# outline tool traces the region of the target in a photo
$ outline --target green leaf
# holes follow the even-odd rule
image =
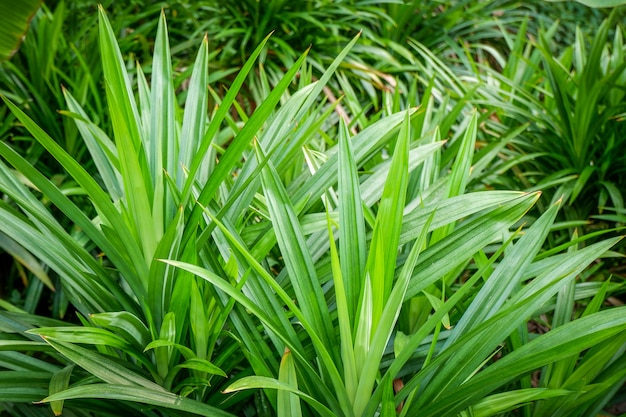
[[[193,160],[204,135],[207,121],[206,117],[208,104],[208,40],[206,35],[202,42],[194,64],[194,67],[189,85],[189,92],[187,97],[180,139],[180,159],[177,169],[176,181],[179,189],[183,189],[185,178],[183,174],[185,168],[191,167]]]
[[[401,310],[406,293],[413,271],[419,260],[419,256],[426,241],[430,225],[434,216],[434,212],[423,227],[419,236],[414,243],[409,253],[407,260],[401,270],[397,280],[385,305],[378,326],[375,328],[367,354],[363,362],[361,376],[354,404],[355,414],[361,416],[367,406],[367,402],[370,397],[380,369],[380,364],[386,347],[387,347]]]
[[[460,417],[470,416],[475,417],[488,417],[516,409],[521,405],[533,401],[546,400],[551,398],[572,395],[572,391],[566,390],[537,388],[514,390],[493,395],[486,397],[474,405],[470,407],[470,413],[461,413]]]
[[[201,358],[206,358],[208,351],[208,346],[207,344],[210,336],[209,323],[205,304],[201,293],[200,292],[198,284],[195,279],[189,279],[191,285],[190,294],[190,307],[189,314],[190,324],[194,340],[196,355]],[[235,260],[235,257],[230,258]]]
[[[388,159],[372,169],[372,174],[365,179],[361,184],[360,189],[363,200],[368,207],[373,205],[381,199],[385,182],[388,177],[389,170],[392,160]],[[445,143],[442,141],[419,146],[409,151],[409,156],[408,167],[410,173],[423,163],[427,164],[429,160],[436,156]],[[406,207],[405,213],[409,211],[408,208],[418,202],[423,204],[432,203],[430,200],[424,201],[417,201],[420,199],[416,199]]]
[[[48,390],[44,387],[35,387],[31,386],[25,387],[0,387],[0,397],[3,403],[31,403],[36,401],[48,394]]]
[[[582,171],[574,184],[569,200],[569,204],[571,205],[586,186],[589,179],[593,174],[596,170],[596,168],[592,166],[586,166]]]
[[[381,119],[366,128],[353,137],[351,141],[356,165],[360,166],[373,155],[382,150],[382,149],[401,125],[407,113],[414,115],[413,109],[408,111],[400,112]],[[316,196],[321,196],[323,192],[337,182],[338,162],[338,153],[332,153],[327,160],[303,186],[297,189],[292,198],[292,201],[297,202],[307,199],[308,200],[304,210],[308,209],[315,203],[315,199],[309,197]]]
[[[96,278],[85,270],[84,265],[79,257],[87,252],[75,243],[65,246],[51,236],[58,232],[62,237],[62,243],[71,242],[71,238],[57,228],[53,228],[51,233],[43,233],[36,229],[28,222],[7,210],[0,210],[0,230],[16,239],[16,242],[32,252],[46,264],[50,265],[64,279],[65,291],[73,295],[78,295],[77,309],[91,311],[100,311],[108,309],[121,309],[120,305],[110,292],[100,284]],[[68,252],[63,249],[68,247],[77,248],[76,252]],[[53,222],[54,227],[59,225]]]
[[[179,306],[181,311],[174,311],[172,299],[177,295],[173,293],[176,283],[176,270],[154,259],[150,266],[148,281],[148,292],[147,301],[151,317],[153,321],[152,325],[158,327],[162,325],[165,318],[166,312],[173,314],[175,318],[174,324],[179,327],[183,326],[185,316],[187,315],[187,311],[189,298],[187,293]],[[180,241],[184,228],[184,211],[182,207],[179,207],[174,218],[170,219],[164,234],[159,241],[154,254],[156,258],[178,258],[180,254],[181,243]]]
[[[82,327],[73,326],[69,327],[43,327],[30,330],[27,333],[37,334],[46,340],[50,339],[67,342],[110,346],[123,349],[129,347],[129,342],[109,331],[104,329],[88,327]]]
[[[114,201],[121,199],[123,195],[121,178],[119,174],[119,159],[115,145],[107,135],[97,126],[90,121],[86,113],[80,105],[68,91],[63,89],[65,100],[70,111],[69,116],[73,118],[77,126],[102,179],[111,198]]]
[[[302,417],[302,411],[299,397],[295,394],[291,392],[279,389],[278,394],[277,415],[280,417]],[[281,361],[279,372],[278,381],[296,389],[298,388],[297,375],[294,361],[290,351],[286,348]]]
[[[183,345],[167,340],[156,339],[149,343],[143,350],[146,351],[162,347],[174,347],[187,359],[197,358],[196,357],[195,353],[189,348]]]
[[[458,152],[455,156],[455,160],[451,169],[450,178],[448,184],[448,197],[458,196],[464,193],[470,177],[470,171],[476,140],[478,119],[477,112],[474,110],[468,126],[466,130]]]
[[[162,10],[158,25],[152,64],[151,85],[151,118],[150,134],[148,138],[144,138],[144,144],[154,188],[152,207],[152,213],[156,238],[160,239],[163,233],[164,224],[174,217],[176,209],[172,200],[167,197],[164,181],[164,173],[174,177],[179,169],[179,154],[175,113],[176,109],[176,98],[174,90],[170,50],[164,9]]]
[[[422,292],[429,302],[432,307],[435,311],[439,310],[444,305],[444,301],[442,299],[438,298],[424,290],[423,292]],[[442,320],[442,324],[445,328],[449,330],[451,328],[450,321],[448,314],[445,314]]]
[[[125,201],[128,207],[132,230],[134,235],[132,239],[139,245],[142,251],[144,264],[149,265],[153,258],[162,224],[156,225],[153,218],[150,202],[154,194],[154,186],[149,175],[144,175],[146,164],[142,162],[139,156],[144,155],[147,150],[141,151],[142,139],[139,114],[135,100],[129,76],[112,28],[101,5],[99,11],[99,37],[108,106],[120,161],[120,173],[124,183]]]
[[[22,40],[25,36],[31,20],[42,3],[42,0],[24,0],[19,2],[5,1],[0,1],[0,62],[4,61],[12,57],[17,51]]]
[[[336,417],[336,414],[335,414],[321,403],[312,397],[295,388],[290,385],[272,378],[270,378],[259,376],[252,376],[248,377],[245,377],[236,381],[223,391],[227,393],[248,389],[270,389],[283,390],[297,395],[304,400],[314,409],[318,412],[320,416],[329,417]]]
[[[227,93],[223,98],[206,131],[199,145],[196,153],[193,157],[188,176],[183,190],[181,199],[183,204],[187,204],[189,199],[201,165],[204,161],[205,157],[214,138],[221,126],[238,94],[254,65],[255,61],[262,51],[270,37],[271,34],[265,37],[262,41],[250,55],[232,83]],[[201,214],[200,210],[194,218],[195,222]],[[212,194],[217,187],[217,183],[214,188],[210,193]],[[218,184],[222,179],[221,177]]]
[[[249,146],[257,132],[273,112],[283,94],[289,86],[306,57],[306,53],[298,59],[259,107],[255,111],[235,137],[228,147],[197,199],[198,203],[194,208],[189,219],[184,241],[195,228],[199,220],[204,207],[208,206],[225,177],[229,175],[234,166],[239,162],[243,153]],[[214,125],[221,122],[216,115],[210,124],[205,138],[212,139],[209,135],[216,132]],[[234,100],[234,97],[229,98],[230,90],[217,112],[221,112],[224,107],[224,117],[230,103],[225,99]],[[194,160],[188,181],[189,188],[193,182],[189,183],[191,176],[195,174],[194,169],[199,163]],[[183,191],[183,202],[185,202],[185,191]],[[250,58],[251,62],[255,55]]]
[[[305,240],[296,212],[270,160],[262,172],[262,182],[265,196],[267,201],[273,228],[276,234],[277,240],[285,261],[285,265],[300,308],[317,335],[331,353],[335,350],[336,341],[326,301],[320,285],[311,255],[306,245],[302,244]],[[259,147],[257,159],[261,162],[264,157]]]
[[[151,340],[150,332],[144,323],[134,315],[125,311],[119,312],[108,312],[89,315],[90,321],[97,326],[106,328],[119,336],[126,341],[133,344],[138,348],[142,350]]]
[[[457,324],[446,344],[449,345],[463,333],[475,327],[495,314],[506,301],[515,289],[519,287],[524,272],[541,249],[553,223],[558,211],[558,205],[553,205],[530,227],[513,247],[487,280],[488,285],[483,286]]]
[[[91,374],[107,383],[123,385],[127,387],[132,386],[139,386],[150,390],[167,393],[162,387],[121,365],[112,359],[102,354],[84,348],[74,344],[50,338],[44,339],[55,349],[69,360],[87,371]]]
[[[491,211],[489,215],[480,216],[461,226],[447,237],[425,250],[421,257],[421,262],[416,268],[407,292],[407,298],[412,297],[465,262],[476,252],[492,241],[495,237],[500,237],[502,232],[519,220],[534,203],[538,199],[539,195],[535,193],[521,196],[502,205]]]
[[[92,176],[75,160],[66,152],[31,119],[12,103],[2,96],[6,104],[40,144],[49,151],[52,155],[87,193],[100,215],[102,229],[108,227],[116,232],[108,236],[102,231],[55,186],[25,160],[4,143],[0,141],[0,154],[25,175],[52,201],[71,219],[84,230],[86,234],[106,252],[108,256],[115,260],[118,267],[125,272],[124,276],[136,295],[143,294],[143,288],[138,278],[147,273],[147,265],[141,258],[141,253],[134,237],[129,231],[123,218],[111,201],[110,196],[103,191]],[[129,297],[120,290],[117,283],[108,287],[122,301],[126,301]],[[64,246],[73,245],[72,253],[84,252],[84,248],[80,248],[75,240],[65,240]],[[52,230],[61,228],[57,225],[51,226],[52,222],[48,220],[44,223]],[[110,244],[113,238],[118,238],[121,244],[117,245]],[[90,257],[82,261],[92,265],[95,261]],[[130,310],[134,310],[128,302],[124,306]],[[44,211],[47,219],[51,218],[50,212]],[[105,273],[102,278],[111,280]]]
[[[197,358],[191,358],[180,364],[175,366],[178,368],[183,368],[196,370],[201,372],[215,375],[219,375],[226,378],[227,376],[222,369],[216,366],[212,363],[206,360]]]
[[[617,7],[626,4],[626,0],[574,0],[589,7],[598,8],[602,8]],[[564,0],[547,0],[545,1],[555,2],[566,1]]]
[[[620,239],[608,239],[571,254],[567,260],[555,266],[553,270],[547,271],[512,295],[500,312],[472,330],[466,333],[446,349],[426,368],[404,386],[413,387],[428,381],[413,408],[418,408],[430,402],[436,404],[442,395],[472,377],[482,364],[512,332],[525,322],[529,316],[558,292],[559,288],[565,285],[586,268],[590,263],[616,243]]]
[[[500,257],[516,235],[512,233],[512,236],[502,245],[498,249],[485,265],[484,265],[477,271],[456,291],[451,296],[440,309],[435,311],[419,329],[413,334],[402,338],[396,347],[398,348],[395,353],[396,359],[394,360],[384,376],[385,380],[390,381],[395,378],[423,341],[441,321],[445,315],[451,311],[458,303],[470,294],[476,284],[484,275],[494,262]],[[379,385],[372,396],[368,403],[367,415],[372,415],[377,407],[382,395],[381,390],[381,385]],[[404,408],[408,411],[408,406]]]
[[[37,342],[18,340],[0,340],[0,351],[27,351],[32,352],[41,351],[45,352],[47,351],[51,351],[49,345],[45,343],[41,342]]]
[[[576,354],[626,330],[626,307],[619,307],[597,313],[571,322],[557,328],[541,336],[510,353],[481,372],[468,382],[446,393],[446,402],[439,401],[426,406],[422,411],[424,416],[438,416],[447,413],[459,412],[468,406],[476,402],[490,392],[524,374],[565,357]]]
[[[338,319],[341,355],[343,366],[344,383],[349,400],[353,403],[357,388],[358,383],[357,370],[357,366],[355,358],[355,351],[353,343],[352,328],[352,322],[349,315],[349,308],[340,261],[336,246],[329,212],[327,210],[327,223],[330,246],[331,265],[333,276]]]
[[[49,395],[53,395],[64,390],[68,388],[70,379],[74,366],[73,364],[67,366],[60,371],[54,374],[50,381]],[[59,400],[57,401],[52,401],[50,404],[52,410],[56,417],[62,414],[64,400]]]
[[[432,201],[430,200],[422,201],[418,199],[408,204],[404,213],[402,231],[399,243],[404,244],[416,238],[416,231],[421,229],[434,210],[435,216],[432,222],[431,226],[433,230],[441,227],[447,224],[470,216],[485,210],[493,210],[498,206],[522,197],[525,193],[510,191],[485,191],[466,194],[445,200],[445,205],[436,199]]]
[[[372,284],[372,330],[376,328],[388,298],[392,290],[399,242],[408,181],[408,154],[410,135],[410,116],[406,113],[399,135],[388,176],[383,193],[370,245],[370,250],[367,261],[367,268]]]
[[[284,102],[262,129],[258,141],[263,149],[269,149],[266,161],[272,160],[278,171],[282,173],[282,177],[299,174],[302,166],[299,162],[306,142],[310,140],[329,118],[335,106],[330,106],[325,110],[319,115],[314,111],[315,117],[305,117],[304,122],[296,117],[315,89],[317,84],[310,84],[297,91]],[[260,186],[260,173],[265,163],[258,164],[256,158],[248,158],[242,167],[231,190],[227,201],[221,210],[226,212],[225,217],[238,218],[246,212],[256,197]],[[257,246],[263,255],[268,252],[263,249],[275,243],[275,235],[271,232],[263,238],[265,244]],[[253,248],[253,253],[257,252]]]
[[[160,377],[165,378],[169,371],[169,365],[172,357],[173,349],[173,345],[166,345],[155,348],[156,360],[157,369]],[[176,339],[176,318],[174,312],[168,312],[163,319],[159,333],[159,339],[169,342],[175,343]]]
[[[348,129],[343,120],[340,120],[339,141],[338,185],[339,189],[339,252],[341,256],[341,279],[344,284],[349,324],[353,324],[358,306],[358,301],[364,276],[366,260],[366,240],[363,210],[357,170]]]
[[[292,328],[282,329],[278,323],[279,319],[267,313],[272,311],[269,306],[264,310],[241,293],[241,288],[235,288],[220,277],[208,270],[183,262],[168,260],[162,261],[192,273],[204,279],[219,288],[255,315],[268,329],[285,343],[298,358],[300,365],[304,366],[309,377],[315,377],[316,371],[311,366],[298,340],[293,340],[289,330],[293,332]],[[275,281],[251,256],[237,241],[233,236],[229,236],[229,241],[251,262],[250,266],[263,277],[263,279],[273,290],[277,292],[281,300],[300,322],[309,335],[319,357],[330,377],[336,393],[345,408],[348,402],[345,388],[342,384],[341,377],[324,345],[311,326],[289,296]],[[325,387],[321,379],[315,378],[313,384],[323,384],[317,387],[328,396],[327,401],[331,402],[333,393]],[[226,235],[229,235],[228,230],[217,219],[212,218]]]
[[[157,406],[208,417],[234,417],[233,415],[219,409],[188,398],[184,398],[166,391],[126,385],[104,384],[92,384],[89,385],[73,387],[59,393],[44,398],[41,402],[48,402],[72,399],[85,399],[94,398],[124,401],[130,401]]]
[[[38,260],[33,255],[20,245],[10,238],[4,233],[0,232],[0,248],[12,256],[14,260],[18,261],[19,263],[23,265],[30,271],[50,289],[55,292],[55,288],[47,273]]]

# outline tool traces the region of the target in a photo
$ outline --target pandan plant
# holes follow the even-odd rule
[[[536,192],[472,191],[473,167],[484,167],[493,156],[473,157],[480,116],[471,110],[462,115],[450,147],[441,139],[428,93],[417,108],[400,109],[399,92],[388,94],[394,104],[351,134],[345,110],[323,99],[324,87],[358,37],[353,39],[317,82],[312,80],[301,56],[250,115],[235,100],[268,37],[257,47],[224,96],[214,95],[220,106],[208,109],[208,40],[202,40],[183,106],[176,100],[165,19],[160,19],[149,82],[139,66],[131,78],[102,8],[99,25],[105,91],[114,137],[107,137],[66,90],[67,115],[75,122],[98,170],[93,176],[7,98],[3,98],[15,116],[77,184],[73,193],[65,193],[6,143],[0,142],[0,233],[44,267],[46,284],[64,293],[76,314],[63,321],[30,314],[3,300],[0,315],[0,398],[9,414],[49,415],[49,410],[31,403],[48,404],[55,414],[86,415],[266,415],[293,416],[498,415],[518,408],[526,415],[592,415],[602,408],[625,378],[623,349],[626,318],[624,307],[601,309],[612,284],[579,283],[575,279],[620,239],[610,238],[578,250],[575,242],[546,251],[541,249],[559,208],[558,202],[535,220],[525,217],[540,195]],[[529,325],[541,317],[551,317],[551,331],[538,335]],[[570,317],[574,301],[589,301],[581,317]],[[531,372],[541,370],[541,381],[536,387]],[[57,217],[71,221],[72,228],[62,228]],[[73,195],[86,197],[79,206]]]

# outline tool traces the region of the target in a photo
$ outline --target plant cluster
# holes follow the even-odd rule
[[[570,21],[552,23],[549,13],[570,8],[575,16],[591,9],[531,2],[516,12],[517,1],[460,1],[438,2],[307,1],[302,9],[287,1],[187,2],[180,0],[163,10],[158,2],[107,3],[94,12],[92,2],[53,3],[40,9],[18,56],[0,65],[0,245],[4,267],[0,301],[0,415],[5,416],[373,416],[594,416],[619,413],[626,380],[626,327],[620,227],[624,222],[624,96],[626,89],[624,29],[615,23],[622,10],[588,12],[600,23],[596,32]]]

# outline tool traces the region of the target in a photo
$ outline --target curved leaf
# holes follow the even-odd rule
[[[602,8],[617,7],[626,4],[626,0],[574,0],[589,7],[598,8]],[[548,0],[547,1],[553,2],[562,1],[566,0]]]
[[[321,416],[328,417],[335,417],[335,414],[318,401],[303,392],[284,382],[271,378],[259,376],[250,376],[237,380],[226,389],[224,390],[224,394],[247,389],[273,389],[286,391],[295,394],[299,396],[313,407]]]
[[[31,20],[43,1],[41,0],[21,0],[19,1],[0,1],[0,62],[10,59],[17,51],[28,29]]]
[[[446,395],[446,401],[437,401],[421,410],[425,415],[437,416],[443,413],[451,413],[458,412],[500,386],[509,382],[520,376],[570,355],[576,354],[626,330],[626,307],[619,307],[597,313],[571,322],[557,328],[543,335],[514,351],[486,369],[473,378],[469,382],[449,391]]]
[[[102,384],[94,384],[90,385],[74,387],[49,396],[43,399],[41,403],[73,399],[92,398],[108,399],[124,401],[130,401],[178,410],[208,417],[233,417],[233,415],[217,408],[202,403],[194,400],[182,397],[166,391],[149,389],[144,387],[140,387],[124,385]]]

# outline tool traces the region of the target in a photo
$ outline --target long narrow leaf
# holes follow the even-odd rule
[[[446,402],[437,402],[425,407],[422,411],[424,416],[437,416],[443,413],[454,413],[462,410],[488,393],[519,376],[564,357],[578,353],[605,340],[613,335],[626,330],[626,308],[622,307],[603,311],[590,316],[579,319],[562,326],[532,341],[501,359],[467,383],[447,393]]]
[[[270,161],[262,172],[262,182],[269,209],[274,231],[285,260],[285,265],[300,308],[318,336],[332,353],[336,343],[328,308],[310,254],[301,242],[305,240],[296,214],[283,186],[278,180],[278,176]]]
[[[135,402],[157,406],[208,417],[233,417],[233,415],[217,408],[202,403],[191,399],[182,397],[162,390],[115,384],[90,384],[92,385],[76,386],[44,398],[41,402],[49,402],[73,399],[88,399],[95,398]]]

